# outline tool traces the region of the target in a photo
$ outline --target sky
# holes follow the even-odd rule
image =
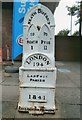
[[[66,29],[70,30],[70,16],[66,14],[68,14],[68,12],[66,6],[72,7],[73,5],[77,5],[77,3],[76,2],[81,0],[60,0],[60,2],[58,6],[58,8],[57,6],[54,14],[55,22],[56,27],[55,25],[55,34],[56,36],[58,32],[64,29]],[[72,35],[75,31],[79,30],[79,24],[77,25],[75,25],[75,20],[76,22],[77,18],[76,16],[73,16],[73,20],[72,29]]]

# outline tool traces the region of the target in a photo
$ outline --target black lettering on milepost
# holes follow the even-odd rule
[[[44,46],[44,50],[47,50],[47,46]]]
[[[50,60],[45,56],[40,54],[35,54],[31,56],[29,56],[26,60],[26,62],[29,64],[31,64],[32,61],[32,65],[35,66],[44,66],[44,64],[49,65],[50,64]],[[46,51],[47,47],[46,49],[47,46],[45,46],[44,48]],[[36,60],[42,60],[42,62],[40,61],[37,62]]]

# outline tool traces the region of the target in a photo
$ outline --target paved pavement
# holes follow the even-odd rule
[[[3,97],[1,98],[0,96],[0,116],[2,116],[4,118],[12,118],[14,120],[18,118],[34,118],[38,119],[43,118],[43,120],[45,120],[47,118],[75,118],[80,118],[80,63],[76,62],[56,62],[57,70],[56,93],[56,113],[54,114],[34,115],[30,115],[27,113],[20,113],[17,111],[17,107],[19,95],[18,80],[18,73],[5,73],[4,70],[5,66],[2,67],[2,69],[0,69],[0,95]],[[15,62],[15,66],[21,66],[21,62]]]

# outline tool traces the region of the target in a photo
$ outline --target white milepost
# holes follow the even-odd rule
[[[24,38],[23,45],[23,54],[22,65],[19,69],[19,78],[20,86],[19,84],[20,94],[18,106],[18,110],[27,112],[26,111],[32,114],[38,114],[51,113],[55,113],[55,97],[56,79],[56,71],[55,62],[54,51],[55,51],[54,47],[55,43],[54,38],[54,27],[55,27],[54,23],[54,19],[53,15],[50,10],[46,7],[40,4],[38,4],[29,10],[25,17],[24,22],[24,31],[23,40]]]

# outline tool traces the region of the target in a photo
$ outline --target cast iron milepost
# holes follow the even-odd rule
[[[20,94],[18,106],[18,110],[27,112],[26,111],[32,114],[38,114],[51,113],[55,113],[55,97],[56,79],[56,69],[55,65],[54,48],[54,27],[55,27],[54,23],[54,19],[53,15],[50,10],[46,7],[40,4],[38,4],[29,10],[24,19],[24,29],[23,54],[22,65],[19,69],[19,79],[20,85],[19,83]]]

